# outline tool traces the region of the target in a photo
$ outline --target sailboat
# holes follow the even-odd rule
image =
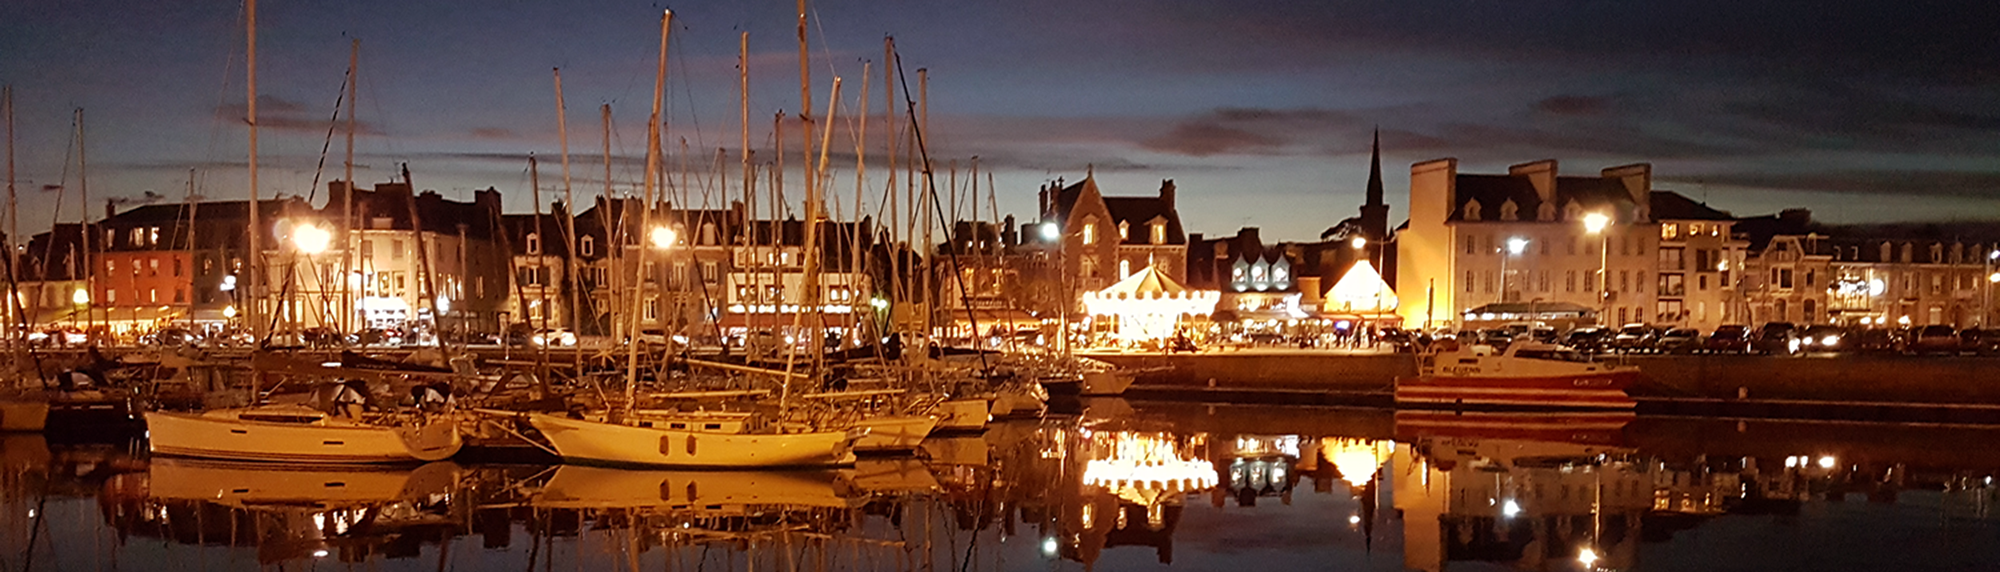
[[[386,382],[407,377],[404,372],[332,368],[258,350],[251,355],[250,407],[217,410],[199,413],[146,412],[150,451],[156,454],[231,460],[306,463],[398,463],[440,460],[452,456],[464,444],[455,422],[447,416],[420,411],[412,415],[367,412],[362,403],[351,404],[340,416],[297,404],[259,404],[258,381],[267,373],[313,380],[368,380]],[[246,1],[246,26],[248,65],[250,209],[250,251],[260,254],[259,199],[256,186],[257,144],[255,61],[256,1]],[[260,324],[255,303],[248,305],[251,322]],[[256,291],[259,272],[250,272],[252,293]],[[366,395],[353,395],[365,402]]]

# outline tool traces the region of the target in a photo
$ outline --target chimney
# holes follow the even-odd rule
[[[1555,201],[1556,181],[1558,174],[1557,161],[1553,159],[1548,159],[1539,161],[1509,166],[1509,176],[1526,176],[1535,190],[1541,203],[1548,203]]]
[[[1019,239],[1017,222],[1014,215],[1008,214],[1003,218],[1002,229],[1003,235],[1001,238],[1002,244],[1006,246],[1014,246],[1020,244]]]
[[[1159,199],[1166,204],[1167,210],[1171,211],[1175,209],[1176,192],[1176,188],[1172,179],[1165,179],[1159,191]]]
[[[1640,222],[1651,222],[1650,207],[1650,164],[1641,163],[1602,169],[1601,176],[1607,179],[1616,179],[1623,186],[1634,205],[1635,219]]]
[[[105,219],[107,220],[115,216],[115,206],[114,199],[107,199],[105,203]]]
[[[1200,243],[1204,240],[1205,236],[1203,233],[1189,233],[1188,240],[1189,244],[1196,244]]]

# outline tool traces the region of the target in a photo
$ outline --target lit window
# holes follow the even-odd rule
[[[1166,240],[1166,225],[1163,223],[1156,223],[1151,226],[1151,243],[1157,245],[1165,244]]]
[[[1082,230],[1082,244],[1087,246],[1096,244],[1097,240],[1096,233],[1096,220],[1094,216],[1086,217]]]
[[[1129,240],[1129,225],[1127,222],[1121,221],[1118,226],[1118,233],[1121,240]]]

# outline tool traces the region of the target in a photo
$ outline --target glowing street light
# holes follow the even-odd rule
[[[300,224],[293,227],[291,238],[293,245],[301,252],[308,254],[318,254],[324,252],[330,244],[332,237],[331,232],[313,224]]]
[[[1610,299],[1608,275],[1608,234],[1605,230],[1611,222],[1611,217],[1602,213],[1595,212],[1584,215],[1582,221],[1587,233],[1600,236],[1600,266],[1597,277],[1598,283],[1598,293],[1600,300],[1598,320],[1603,324]]]
[[[89,293],[83,289],[78,289],[73,292],[72,299],[73,303],[77,305],[85,305],[89,303],[90,299]]]
[[[239,313],[234,305],[228,305],[223,310],[223,315],[227,318],[233,319]]]
[[[1587,232],[1591,234],[1597,234],[1603,231],[1610,223],[1610,217],[1602,213],[1588,213],[1583,217],[1582,221]]]
[[[1526,248],[1531,240],[1519,237],[1508,238],[1506,244],[1506,248],[1509,253],[1515,255],[1520,255]]]
[[[676,234],[672,228],[662,226],[652,228],[649,235],[650,240],[653,246],[658,249],[668,249],[673,245],[676,239]]]
[[[1350,246],[1354,249],[1358,250],[1363,249],[1367,246],[1368,242],[1367,238],[1356,236],[1350,242]]]
[[[1586,569],[1594,568],[1594,565],[1600,558],[1594,549],[1586,547],[1581,549],[1577,559]]]
[[[1055,222],[1045,222],[1040,225],[1040,231],[1041,235],[1045,240],[1054,241],[1060,237],[1060,228]]]

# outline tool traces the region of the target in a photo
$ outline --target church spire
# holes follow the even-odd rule
[[[1384,186],[1382,177],[1379,128],[1375,130],[1371,147],[1371,161],[1369,178],[1367,182],[1365,203],[1360,209],[1359,221],[1363,234],[1373,240],[1382,240],[1387,238],[1389,229],[1388,224],[1388,216],[1389,208],[1384,201]]]
[[[1371,167],[1366,189],[1366,201],[1365,206],[1383,206],[1384,194],[1381,165],[1379,128],[1374,131],[1371,147]]]

